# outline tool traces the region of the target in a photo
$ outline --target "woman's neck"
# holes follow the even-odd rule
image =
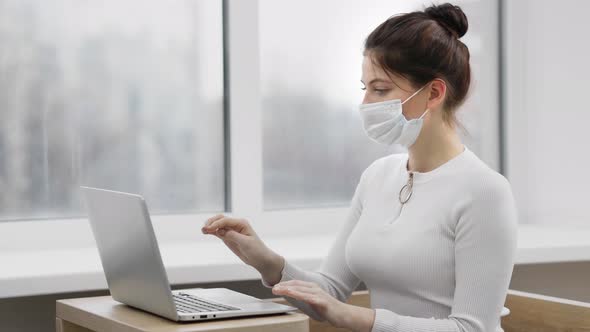
[[[409,157],[407,167],[408,171],[424,172],[428,172],[433,170],[460,154],[464,150],[464,146],[454,128],[444,124],[444,126],[437,126],[438,130],[423,130],[417,140],[409,149]]]

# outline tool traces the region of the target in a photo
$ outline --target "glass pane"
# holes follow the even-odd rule
[[[86,185],[138,193],[145,196],[152,213],[174,213],[223,209],[224,204],[222,23],[221,0],[154,1],[2,0],[0,4],[0,178],[0,220],[85,216],[78,185]]]
[[[404,151],[380,146],[366,138],[357,108],[362,99],[361,82],[362,46],[365,38],[375,27],[393,14],[421,9],[431,4],[419,1],[351,0],[314,1],[310,0],[290,1],[260,0],[260,30],[262,103],[264,124],[263,134],[264,196],[264,209],[273,209],[341,205],[349,203],[361,172],[374,160],[387,154]],[[474,80],[470,97],[459,112],[459,118],[470,134],[464,136],[464,142],[492,167],[498,168],[497,117],[498,113],[497,86],[497,3],[493,1],[458,1],[469,18],[469,31],[462,39],[470,49]]]

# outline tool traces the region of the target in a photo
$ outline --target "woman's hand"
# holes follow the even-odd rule
[[[315,283],[298,280],[289,280],[275,285],[272,290],[273,294],[291,297],[297,300],[308,303],[313,310],[320,315],[321,319],[325,320],[335,327],[348,329],[357,332],[367,332],[371,331],[374,323],[375,313],[373,309],[356,306],[341,302],[328,294]]]
[[[282,257],[268,248],[259,237],[246,219],[226,217],[222,213],[207,220],[202,229],[203,234],[210,234],[214,235],[223,241],[228,248],[239,257],[242,261],[258,270],[266,280],[276,279],[276,283],[280,278],[280,274],[283,268],[284,261]]]
[[[307,303],[320,316],[321,320],[325,320],[335,327],[345,327],[345,320],[347,313],[346,304],[339,301],[327,293],[315,283],[298,280],[290,280],[276,284],[272,289],[273,294],[283,296],[287,296]]]

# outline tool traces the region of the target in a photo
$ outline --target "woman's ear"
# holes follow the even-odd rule
[[[435,110],[439,108],[443,104],[446,94],[446,82],[439,78],[435,78],[431,83],[430,92],[428,98],[427,105],[426,105],[429,110]]]

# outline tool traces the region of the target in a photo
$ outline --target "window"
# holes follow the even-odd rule
[[[226,200],[232,213],[258,220],[270,226],[282,210],[281,219],[304,215],[311,222],[321,213],[337,213],[329,225],[337,224],[349,201],[362,170],[379,157],[403,151],[381,146],[365,137],[357,109],[362,97],[360,80],[363,42],[367,34],[390,15],[423,8],[423,2],[359,1],[227,1],[225,19],[221,0],[175,0],[163,4],[159,1],[103,1],[99,3],[59,0],[48,3],[38,0],[13,0],[0,2],[0,44],[4,50],[0,55],[0,106],[3,111],[0,136],[0,185],[9,195],[0,196],[0,220],[85,216],[78,189],[80,184],[141,193],[146,197],[152,214],[191,214],[224,211]],[[469,132],[463,141],[492,167],[498,169],[498,68],[497,1],[458,1],[470,19],[470,28],[463,40],[471,50],[473,81],[471,95],[458,116]],[[224,84],[230,86],[228,113],[230,119],[224,119]],[[224,51],[223,18],[227,29]],[[224,83],[224,53],[228,65]]]
[[[260,71],[263,125],[264,208],[269,210],[276,209],[338,205],[348,204],[361,173],[372,161],[384,155],[404,151],[378,146],[365,136],[356,108],[362,99],[360,80],[363,42],[367,35],[379,24],[393,14],[423,9],[423,1],[407,1],[401,2],[377,0],[363,1],[316,1],[310,0],[290,1],[260,0],[259,5],[260,49]],[[462,39],[470,49],[473,78],[470,96],[459,113],[459,118],[468,131],[467,135],[463,134],[465,143],[492,167],[498,169],[498,48],[497,1],[458,1],[469,18],[469,30]]]
[[[177,213],[193,211],[218,211],[224,209],[224,177],[222,0],[179,1],[142,1],[10,0],[0,2],[0,132],[0,220],[67,217],[84,215],[78,185],[85,185],[143,193],[154,213]]]

